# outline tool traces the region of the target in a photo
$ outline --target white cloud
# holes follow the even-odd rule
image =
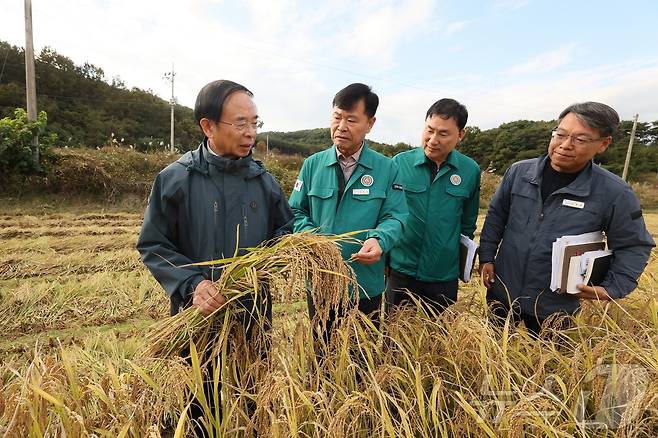
[[[462,31],[470,22],[471,21],[455,21],[457,22],[452,22],[447,25],[444,31],[444,35],[450,36],[454,34]]]
[[[540,74],[552,71],[558,68],[567,65],[572,59],[573,53],[578,45],[574,43],[557,49],[540,54],[522,63],[514,65],[508,69],[508,73],[514,75]]]
[[[499,9],[514,10],[522,8],[526,6],[530,3],[530,0],[496,0],[494,3],[494,8]]]
[[[382,1],[378,2],[366,1],[348,5],[349,11],[343,11],[345,16],[350,17],[347,21],[343,21],[337,29],[336,38],[337,56],[359,59],[361,64],[366,65],[371,64],[376,69],[388,68],[395,64],[395,55],[398,48],[405,42],[431,31],[433,3],[429,0],[403,0],[401,1]]]
[[[78,64],[88,61],[104,69],[108,78],[119,75],[129,87],[149,88],[165,99],[169,98],[170,86],[162,77],[176,62],[176,96],[181,104],[192,107],[199,89],[212,79],[227,78],[241,82],[252,90],[266,129],[283,131],[327,126],[331,99],[339,88],[356,81],[372,83],[381,100],[377,121],[370,137],[379,141],[417,143],[425,111],[439,97],[454,97],[469,108],[470,124],[486,129],[516,119],[552,119],[568,104],[581,100],[598,100],[611,104],[626,119],[639,112],[641,120],[658,120],[655,98],[658,94],[658,58],[635,63],[621,59],[617,64],[576,71],[568,69],[577,45],[565,46],[512,66],[504,72],[489,69],[462,71],[450,69],[439,75],[426,74],[437,68],[428,58],[422,73],[418,65],[405,66],[403,75],[391,69],[398,61],[401,50],[410,50],[414,41],[431,36],[440,44],[440,38],[467,25],[467,21],[454,20],[442,28],[435,25],[441,21],[429,0],[365,1],[338,0],[314,4],[291,0],[264,2],[250,0],[246,3],[198,0],[184,2],[145,0],[140,1],[114,0],[61,2],[33,1],[35,49],[49,45]],[[0,39],[22,47],[24,39],[22,1],[3,2],[3,12],[0,16]],[[445,51],[456,49],[453,45],[446,44]],[[413,78],[433,78],[420,82]]]
[[[568,104],[585,101],[601,101],[617,109],[622,119],[629,120],[638,112],[642,121],[658,120],[658,109],[655,104],[655,98],[658,94],[658,58],[641,61],[607,65],[589,69],[573,71],[548,77],[534,78],[524,81],[515,80],[495,85],[492,80],[481,79],[468,84],[448,86],[442,89],[440,94],[432,95],[420,90],[406,90],[381,96],[382,104],[379,111],[377,124],[372,136],[375,140],[392,142],[412,140],[412,144],[417,146],[425,112],[434,101],[443,97],[452,97],[466,105],[469,111],[469,126],[476,126],[485,129],[496,127],[503,123],[521,119],[538,120],[553,120]]]

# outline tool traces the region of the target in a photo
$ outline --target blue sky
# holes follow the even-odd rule
[[[192,108],[198,90],[211,79],[226,78],[241,82],[253,91],[266,129],[284,131],[328,126],[331,98],[340,88],[352,82],[368,82],[380,96],[378,119],[369,137],[379,141],[418,143],[426,108],[441,97],[453,97],[469,107],[469,124],[485,129],[517,119],[552,119],[571,102],[596,99],[614,106],[625,120],[639,113],[641,121],[658,120],[658,1],[537,1],[529,0],[451,1],[407,0],[360,1],[226,0],[162,1],[151,0],[71,1],[33,0],[34,43],[37,51],[48,45],[79,63],[87,61],[103,68],[108,78],[119,75],[127,85],[148,89],[168,100],[169,88],[161,76],[176,62],[176,99]],[[0,39],[24,45],[23,0],[0,0]]]

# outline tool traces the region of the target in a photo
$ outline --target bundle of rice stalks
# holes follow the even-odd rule
[[[294,288],[295,284],[305,283],[313,296],[319,318],[326,321],[331,308],[348,308],[340,304],[350,301],[350,290],[356,291],[358,286],[352,269],[344,263],[337,242],[352,239],[355,232],[331,237],[310,233],[300,233],[285,236],[261,246],[249,249],[241,256],[199,263],[195,265],[221,265],[222,273],[215,285],[228,302],[210,315],[205,316],[192,307],[156,324],[147,338],[148,349],[145,354],[153,357],[166,358],[181,354],[189,349],[191,341],[198,351],[208,361],[220,354],[219,347],[226,344],[229,322],[236,313],[250,310],[237,305],[250,297],[252,304],[263,300],[262,291],[274,277],[287,279],[288,286],[280,290],[282,300],[292,300],[291,294],[299,294],[299,288]],[[257,321],[261,316],[255,307],[251,310]],[[211,347],[217,347],[207,355]]]

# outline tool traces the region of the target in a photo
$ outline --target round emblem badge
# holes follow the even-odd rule
[[[460,176],[456,174],[452,174],[454,175],[451,175],[450,180],[451,183],[456,186],[461,184],[461,180],[462,181]]]
[[[361,184],[365,187],[371,187],[374,182],[374,180],[372,176],[370,175],[363,175],[360,180]]]

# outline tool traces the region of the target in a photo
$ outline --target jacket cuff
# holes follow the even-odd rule
[[[619,289],[619,288],[614,285],[612,281],[605,281],[601,283],[600,282],[599,286],[603,287],[606,291],[610,297],[610,298],[614,300],[624,298],[628,293],[627,294],[623,294]]]
[[[192,296],[196,287],[206,278],[201,275],[196,275],[187,280],[180,289],[181,296],[185,300]]]
[[[366,238],[363,240],[366,240],[370,238],[375,238],[378,242],[382,251],[382,253],[387,253],[388,249],[384,247],[384,244],[383,239],[377,231],[370,231],[366,234]]]
[[[480,252],[479,251],[478,256],[480,265],[482,265],[486,263],[493,263],[495,259],[496,258],[485,254],[484,255]]]

